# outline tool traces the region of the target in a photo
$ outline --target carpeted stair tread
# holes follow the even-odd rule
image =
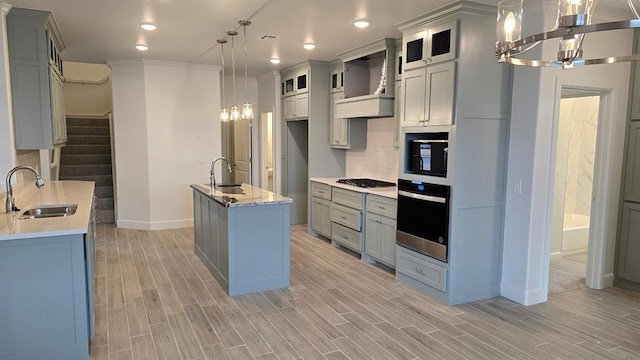
[[[73,176],[98,175],[111,175],[112,172],[111,165],[67,165],[60,168],[60,177]]]
[[[95,188],[95,195],[99,198],[111,198],[113,199],[114,194],[113,190],[113,186],[107,185],[96,185]]]
[[[67,136],[90,135],[95,135],[110,136],[110,131],[109,127],[97,126],[67,126]]]
[[[111,175],[95,175],[69,176],[65,176],[61,175],[59,180],[65,180],[88,181],[94,181],[96,186],[113,186],[113,180]]]
[[[97,223],[114,223],[115,221],[115,211],[113,210],[96,210],[96,217]]]
[[[72,118],[68,117],[66,120],[67,127],[74,126],[97,127],[105,127],[109,128],[109,119],[93,118]]]
[[[62,148],[61,156],[68,155],[75,155],[96,154],[111,154],[111,150],[110,145],[70,145],[68,144]]]
[[[77,136],[68,136],[66,145],[110,145],[110,136],[106,135],[81,135]]]
[[[62,165],[68,165],[72,166],[77,165],[111,165],[111,154],[65,154],[63,153],[60,160]]]

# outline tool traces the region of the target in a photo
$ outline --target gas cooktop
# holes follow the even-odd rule
[[[338,179],[337,182],[338,183],[365,188],[389,187],[395,187],[396,185],[395,183],[366,178],[348,178],[344,179]]]

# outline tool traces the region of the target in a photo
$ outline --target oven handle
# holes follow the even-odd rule
[[[400,195],[411,198],[415,199],[422,200],[439,203],[446,204],[447,200],[446,198],[433,196],[417,194],[401,190],[399,190],[397,195]]]

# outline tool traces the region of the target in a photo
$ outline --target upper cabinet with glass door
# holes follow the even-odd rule
[[[308,70],[304,69],[294,73],[289,74],[284,78],[283,87],[283,94],[281,94],[285,96],[289,96],[308,92]]]
[[[437,26],[421,28],[413,33],[403,36],[403,70],[407,70],[422,67],[433,64],[454,59],[456,58],[457,38],[457,21],[452,21]]]

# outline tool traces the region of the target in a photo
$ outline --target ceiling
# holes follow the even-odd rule
[[[108,60],[135,59],[140,58],[169,61],[221,65],[220,50],[216,40],[226,37],[226,31],[236,29],[241,32],[235,39],[236,73],[244,74],[244,54],[242,35],[238,20],[248,19],[253,22],[247,29],[248,67],[250,76],[258,76],[311,59],[328,61],[336,59],[336,54],[384,37],[396,38],[402,36],[394,25],[454,1],[447,0],[152,0],[4,0],[12,6],[46,10],[53,12],[67,46],[61,55],[64,61],[104,63]],[[627,0],[602,0],[598,6],[612,12],[628,12]],[[372,25],[365,29],[356,28],[351,24],[357,18],[368,18]],[[140,29],[138,23],[148,20],[157,24],[158,29],[151,32]],[[225,67],[229,72],[231,63],[231,44],[225,46]],[[147,43],[151,49],[143,53],[134,49],[135,43]],[[316,42],[317,48],[310,51],[302,48],[302,44],[307,41]],[[272,57],[282,58],[281,64],[273,65],[268,61]],[[475,0],[482,3],[496,4],[498,0]],[[640,11],[640,0],[634,0],[637,4]]]

